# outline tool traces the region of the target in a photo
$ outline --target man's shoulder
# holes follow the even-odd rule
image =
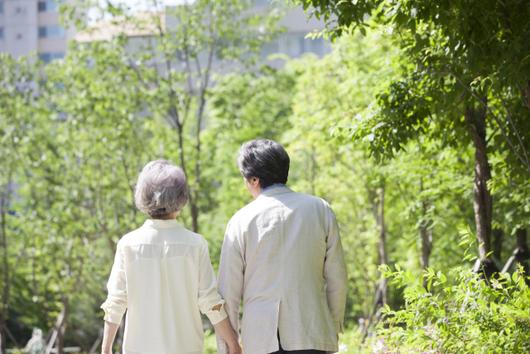
[[[260,212],[262,209],[261,200],[258,198],[247,204],[243,207],[238,210],[232,217],[229,222],[228,226],[234,226],[243,224],[247,224],[250,220],[254,219]]]
[[[236,225],[247,225],[257,218],[263,213],[265,213],[269,210],[283,204],[279,199],[263,197],[263,198],[259,197],[238,210],[231,218],[229,224]],[[295,200],[297,205],[305,207],[314,208],[321,210],[331,209],[329,203],[321,197],[299,192],[291,191],[287,194],[284,194],[284,197]]]
[[[297,196],[295,197],[300,198],[304,200],[305,202],[312,203],[319,206],[329,207],[329,203],[327,201],[320,197],[314,195],[298,192],[292,192]]]
[[[293,192],[289,197],[297,200],[296,204],[303,208],[313,210],[317,210],[320,212],[324,211],[331,210],[330,204],[324,199],[318,196],[310,194],[299,192]]]

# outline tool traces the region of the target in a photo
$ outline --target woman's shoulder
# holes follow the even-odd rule
[[[207,247],[207,242],[205,238],[200,234],[188,229],[182,227],[181,231],[182,235],[181,236],[187,241],[191,244],[194,245],[202,247]]]
[[[129,244],[135,240],[137,240],[142,233],[141,227],[139,228],[138,228],[128,232],[121,237],[118,241],[117,246],[118,248],[123,247],[124,247]]]
[[[182,227],[175,228],[162,233],[154,232],[151,230],[141,227],[125,234],[118,242],[117,248],[122,250],[129,249],[137,249],[140,245],[142,249],[146,248],[165,249],[189,249],[198,249],[202,252],[208,249],[208,244],[206,240],[202,235]]]

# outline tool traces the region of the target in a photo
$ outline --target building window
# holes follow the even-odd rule
[[[55,1],[51,0],[47,0],[45,1],[39,1],[38,4],[38,11],[41,12],[47,12],[56,11],[57,7],[57,5]]]
[[[4,37],[4,31],[3,27],[0,27],[0,39],[1,41]]]
[[[261,57],[265,59],[270,55],[279,53],[279,43],[276,39],[272,41],[264,44],[261,51]]]
[[[291,57],[296,57],[300,56],[303,52],[303,40],[305,35],[303,33],[299,33],[293,32],[295,33],[285,33],[279,37],[280,52],[287,55]]]
[[[3,1],[0,1],[0,13],[1,15],[4,11],[4,5]]]
[[[325,43],[323,38],[316,38],[314,39],[307,39],[307,47],[306,51],[308,51],[317,54],[318,56],[322,56],[325,52]]]
[[[39,59],[43,61],[44,63],[48,63],[54,60],[64,58],[65,53],[63,52],[45,52],[39,54]]]
[[[19,40],[23,39],[23,34],[21,33],[17,33],[16,35],[16,39]]]
[[[53,26],[42,26],[38,28],[38,34],[39,38],[63,38],[64,36],[64,30],[62,27],[55,25],[51,25]]]
[[[20,6],[16,6],[15,9],[15,14],[17,15],[24,14],[26,13],[25,8]]]

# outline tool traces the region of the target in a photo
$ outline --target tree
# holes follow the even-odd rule
[[[24,245],[16,241],[16,236],[19,232],[17,222],[16,202],[18,198],[16,194],[16,188],[20,177],[27,173],[29,166],[27,159],[27,145],[41,134],[40,125],[32,119],[34,111],[33,104],[36,93],[35,82],[39,80],[40,76],[34,63],[24,59],[17,61],[5,54],[0,54],[0,154],[2,158],[2,168],[0,174],[0,234],[2,287],[1,298],[0,323],[0,351],[5,352],[8,334],[13,341],[15,339],[7,327],[7,323],[13,311],[13,291],[16,281],[16,277],[24,249]],[[31,129],[37,127],[37,132]]]
[[[474,148],[474,213],[479,256],[488,275],[496,268],[491,258],[493,205],[490,185],[492,180],[491,153],[505,154],[509,163],[503,173],[527,176],[530,170],[529,156],[530,142],[527,135],[529,111],[527,105],[530,65],[527,59],[530,48],[527,39],[530,34],[530,25],[527,20],[530,10],[527,2],[516,0],[505,2],[489,1],[480,3],[465,1],[442,3],[435,1],[387,1],[383,0],[347,2],[331,0],[327,1],[301,0],[305,7],[314,6],[316,16],[326,19],[331,27],[336,19],[337,26],[330,31],[337,37],[350,28],[358,28],[363,32],[372,24],[384,25],[396,34],[395,40],[402,50],[402,78],[390,82],[388,88],[378,95],[378,110],[360,121],[353,131],[354,138],[373,136],[372,150],[375,156],[390,157],[403,148],[409,140],[425,135],[444,142],[448,146],[472,144]],[[490,145],[493,138],[496,144]]]
[[[276,16],[246,15],[247,1],[198,1],[169,10],[168,18],[177,22],[176,27],[163,27],[160,18],[139,19],[109,1],[103,9],[107,17],[119,23],[130,21],[138,26],[154,26],[156,33],[139,51],[131,51],[130,42],[124,33],[108,41],[71,43],[66,59],[44,66],[33,58],[18,60],[5,56],[0,63],[2,73],[0,123],[2,156],[6,156],[6,168],[1,171],[2,260],[6,260],[2,267],[2,344],[5,345],[8,315],[10,329],[17,328],[11,340],[24,338],[31,325],[49,329],[48,342],[61,353],[66,342],[74,340],[87,348],[91,347],[100,325],[100,318],[88,315],[97,311],[104,297],[103,289],[116,243],[120,236],[137,227],[144,218],[135,211],[133,196],[136,175],[147,161],[161,157],[179,161],[186,170],[192,189],[190,225],[198,229],[200,208],[210,210],[207,188],[202,188],[203,155],[202,140],[207,119],[206,107],[213,84],[223,74],[250,65],[263,40],[272,35],[267,29]],[[64,8],[64,12],[73,16],[80,10]],[[5,181],[15,181],[16,191],[12,191]],[[8,296],[14,291],[20,296]],[[185,213],[183,222],[189,221]]]
[[[213,0],[200,0],[173,7],[165,7],[165,19],[155,14],[146,21],[132,17],[126,9],[115,4],[108,5],[101,10],[106,13],[111,9],[117,23],[129,23],[140,28],[155,29],[151,40],[143,45],[138,53],[130,53],[131,64],[135,67],[144,89],[150,91],[153,99],[147,102],[147,108],[153,118],[165,121],[174,134],[171,138],[177,140],[177,160],[187,176],[190,187],[189,199],[191,226],[194,231],[199,231],[199,216],[205,196],[201,192],[203,166],[205,162],[203,155],[202,133],[207,121],[207,102],[217,74],[231,72],[253,64],[263,43],[271,39],[275,32],[272,28],[278,18],[274,13],[266,14],[254,14],[247,10],[251,2],[244,0],[217,1]],[[151,3],[154,8],[164,7],[161,2],[155,0]],[[123,37],[123,45],[127,44],[127,39]]]
[[[207,199],[208,208],[201,222],[205,234],[210,236],[212,259],[217,262],[225,226],[232,215],[240,208],[249,201],[250,196],[244,186],[236,161],[238,150],[244,142],[257,138],[265,138],[282,141],[284,132],[292,128],[289,119],[291,113],[292,97],[289,93],[294,89],[295,80],[292,72],[279,70],[265,66],[256,71],[227,75],[221,78],[212,89],[208,107],[209,117],[209,124],[203,135],[204,147],[204,160],[212,162],[204,166],[204,183],[201,188]]]

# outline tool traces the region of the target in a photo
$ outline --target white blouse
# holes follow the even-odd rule
[[[206,314],[213,325],[227,318],[224,306],[217,310],[224,302],[217,291],[217,286],[209,255],[207,243],[201,236],[186,229],[173,220],[150,220],[145,221],[143,226],[123,236],[118,243],[115,259],[107,286],[108,290],[108,297],[101,307],[105,312],[105,320],[119,325],[123,315],[127,311],[123,350],[123,354],[201,354],[203,349],[203,328],[200,313]]]

